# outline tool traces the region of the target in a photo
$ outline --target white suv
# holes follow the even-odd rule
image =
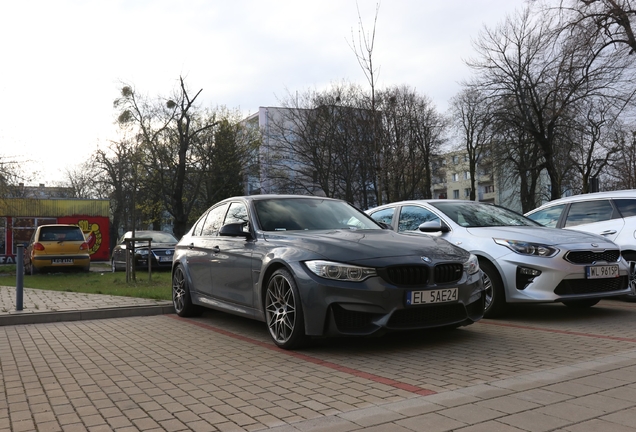
[[[526,214],[527,217],[545,226],[583,231],[600,235],[618,244],[625,259],[630,262],[630,284],[632,288],[632,293],[627,300],[636,301],[636,190],[623,190],[619,191],[591,193],[567,197],[551,201]]]

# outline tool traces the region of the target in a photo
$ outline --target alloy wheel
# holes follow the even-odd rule
[[[296,301],[293,290],[288,280],[283,275],[275,275],[270,281],[267,288],[265,310],[266,308],[266,317],[269,330],[272,337],[278,344],[283,344],[291,339],[296,323]]]
[[[493,299],[493,285],[491,280],[485,272],[483,272],[482,277],[483,282],[484,286],[485,298],[485,305],[484,310],[487,311],[490,307],[492,303]]]

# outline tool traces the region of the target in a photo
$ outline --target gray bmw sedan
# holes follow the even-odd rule
[[[281,348],[293,349],[312,336],[363,336],[381,332],[439,327],[454,328],[471,324],[482,318],[484,311],[484,289],[478,262],[474,255],[439,238],[397,233],[383,227],[367,215],[344,201],[321,197],[285,195],[257,195],[230,198],[216,204],[203,214],[176,246],[172,269],[173,301],[176,312],[181,316],[193,316],[205,307],[264,321],[275,344]]]

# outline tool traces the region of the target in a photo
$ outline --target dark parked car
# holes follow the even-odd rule
[[[180,316],[195,315],[204,306],[266,322],[274,344],[290,350],[312,336],[361,336],[387,331],[440,327],[453,328],[471,324],[482,318],[484,309],[484,290],[478,262],[474,255],[441,239],[401,234],[383,228],[364,213],[343,201],[321,197],[259,195],[230,198],[217,204],[204,213],[177,245],[172,270],[174,307]]]
[[[143,241],[135,242],[135,257],[134,259],[136,268],[148,268],[148,256],[150,255],[151,259],[151,269],[170,269],[172,264],[175,247],[177,240],[172,234],[162,231],[136,231],[134,238],[147,238],[151,239],[151,250],[149,254],[148,247],[148,241]],[[126,245],[125,240],[132,238],[132,231],[128,231],[122,236],[115,247],[112,254],[111,261],[111,267],[113,272],[120,270],[125,270],[126,260]]]

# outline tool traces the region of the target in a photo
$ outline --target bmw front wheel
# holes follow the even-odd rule
[[[275,344],[279,347],[285,349],[292,349],[301,345],[305,341],[304,318],[299,293],[295,282],[291,274],[286,269],[279,269],[273,273],[268,282],[265,297],[265,310],[266,320],[270,334]]]

